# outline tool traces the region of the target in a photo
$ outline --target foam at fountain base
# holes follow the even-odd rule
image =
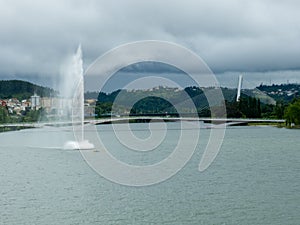
[[[64,144],[63,149],[66,150],[91,150],[95,148],[94,144],[90,143],[88,140],[84,140],[79,142],[75,141],[68,141]]]

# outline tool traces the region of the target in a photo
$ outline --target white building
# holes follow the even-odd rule
[[[38,96],[35,92],[33,96],[31,96],[31,108],[34,109],[39,109],[40,107],[40,96]]]

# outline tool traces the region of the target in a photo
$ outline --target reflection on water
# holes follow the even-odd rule
[[[299,224],[300,199],[299,195],[300,187],[300,153],[299,132],[294,130],[280,129],[269,127],[238,127],[227,129],[224,143],[218,156],[209,169],[202,173],[198,172],[198,165],[206,143],[209,132],[208,128],[200,131],[200,142],[192,159],[178,174],[161,184],[138,188],[122,186],[108,181],[97,174],[86,164],[79,151],[65,151],[60,148],[65,141],[73,138],[72,132],[67,129],[34,129],[3,133],[0,134],[0,224]],[[99,132],[116,157],[131,163],[148,163],[166,157],[178,139],[178,128],[176,123],[171,123],[165,141],[160,148],[142,155],[124,148],[114,137],[110,125],[98,126]],[[145,128],[146,124],[132,124],[133,132],[141,138],[147,137],[149,131]]]

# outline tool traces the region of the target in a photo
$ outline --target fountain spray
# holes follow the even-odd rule
[[[73,131],[79,134],[74,136],[79,137],[77,141],[68,141],[64,146],[65,149],[77,149],[81,150],[88,149],[93,149],[94,145],[88,142],[90,141],[84,139],[84,78],[83,67],[82,52],[81,45],[79,45],[76,52],[72,57],[67,68],[67,72],[65,73],[64,80],[62,87],[63,87],[62,93],[64,93],[64,97],[70,100],[71,98],[71,109],[72,113],[71,119],[73,127]]]

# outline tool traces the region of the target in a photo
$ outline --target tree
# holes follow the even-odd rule
[[[282,100],[280,100],[276,102],[275,111],[276,118],[281,119],[285,116],[284,115],[285,106]]]
[[[106,115],[106,116],[110,114],[111,112],[113,103],[109,102],[97,102],[95,110],[95,114],[96,113],[98,118],[103,116]]]
[[[243,114],[244,117],[249,118],[261,118],[261,114],[262,112],[261,107],[261,103],[259,99],[254,98],[247,96],[241,96],[238,106],[239,111]]]
[[[231,102],[225,101],[226,107],[226,111],[228,119],[229,118],[241,118],[243,115],[239,109],[239,103],[234,101],[235,102]]]
[[[7,109],[4,107],[0,106],[0,123],[5,123],[9,122],[9,118]]]
[[[287,108],[285,112],[284,117],[286,120],[288,125],[291,125],[293,123],[296,125],[300,125],[300,97],[298,100],[294,100]]]

